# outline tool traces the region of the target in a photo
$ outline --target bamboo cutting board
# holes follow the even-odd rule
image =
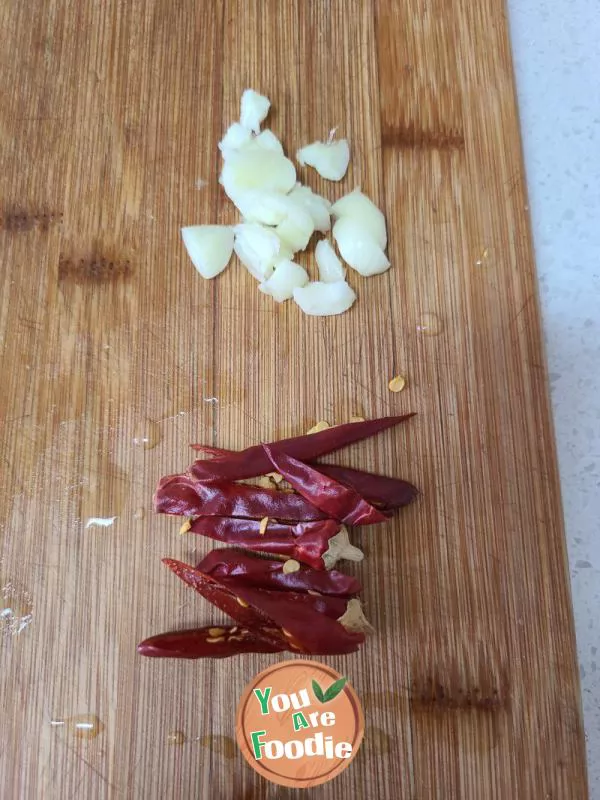
[[[313,798],[586,798],[584,747],[566,558],[506,16],[502,0],[308,0],[219,2],[2,0],[0,278],[2,466],[1,487],[3,622],[8,628],[12,607],[24,629],[2,637],[0,794],[8,798],[279,798],[293,795],[257,777],[232,745],[235,705],[247,681],[275,658],[257,655],[215,663],[142,660],[135,643],[152,633],[221,619],[160,565],[161,555],[191,561],[210,545],[177,535],[178,521],[151,516],[151,494],[159,475],[184,469],[191,457],[188,442],[198,440],[235,448],[308,429],[315,422],[418,411],[411,423],[347,452],[346,463],[404,477],[420,486],[423,497],[386,527],[356,535],[368,556],[358,571],[364,582],[366,610],[379,633],[358,655],[323,660],[350,677],[366,709],[366,741],[351,767],[331,784],[305,792]],[[252,278],[236,263],[214,282],[201,281],[182,252],[180,225],[236,219],[218,184],[217,141],[238,112],[239,95],[249,85],[269,95],[274,105],[268,122],[290,152],[336,128],[352,142],[351,168],[341,185],[324,184],[312,170],[300,177],[333,199],[358,184],[386,211],[393,269],[370,281],[351,277],[360,301],[341,318],[311,319],[258,293]],[[55,722],[83,714],[96,715],[104,727],[97,737],[83,741]],[[386,385],[394,374],[407,376],[407,390],[393,396]],[[85,528],[88,518],[116,516],[114,525]],[[187,736],[182,747],[167,743],[173,729]]]

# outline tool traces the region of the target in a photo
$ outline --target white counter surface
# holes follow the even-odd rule
[[[508,0],[534,235],[561,476],[582,687],[591,799],[600,800],[600,0]]]

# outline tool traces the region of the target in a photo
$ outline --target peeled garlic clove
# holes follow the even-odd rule
[[[335,224],[333,228],[333,236],[336,241],[340,253],[344,261],[363,276],[367,277],[385,272],[390,266],[389,260],[375,239],[355,220],[348,217],[341,217]]]
[[[181,233],[184,244],[193,264],[202,277],[209,279],[213,278],[223,271],[231,258],[234,241],[234,233],[232,228],[228,226],[210,225],[198,225],[181,228]]]
[[[302,148],[297,152],[296,157],[300,164],[314,167],[321,176],[329,180],[339,181],[343,178],[347,170],[350,158],[349,146],[346,138],[329,142],[315,142]]]
[[[251,89],[246,89],[242,95],[241,101],[240,122],[242,126],[251,130],[257,135],[260,131],[260,124],[267,116],[270,106],[270,102],[268,98]]]
[[[356,295],[349,285],[344,281],[338,281],[334,283],[313,282],[304,287],[295,289],[293,293],[294,300],[307,315],[326,316],[340,314],[349,309],[356,299]]]
[[[296,181],[296,172],[293,163],[285,157],[274,151],[259,149],[243,149],[230,153],[225,161],[219,180],[228,196],[235,202],[235,197],[244,191],[251,189],[259,189],[287,193],[292,189]]]
[[[306,211],[310,214],[313,219],[315,230],[325,233],[330,230],[331,224],[330,214],[331,204],[327,199],[315,193],[307,186],[297,183],[289,194],[289,197],[299,202]]]
[[[319,278],[322,283],[332,283],[345,280],[346,271],[341,263],[329,241],[325,239],[318,241],[315,250],[315,257],[319,271]]]
[[[347,217],[360,223],[361,227],[371,235],[381,249],[385,249],[387,245],[387,234],[385,217],[381,211],[360,189],[356,188],[333,204],[331,211],[335,218]]]
[[[278,257],[281,247],[280,239],[275,232],[257,223],[243,223],[235,226],[234,230],[235,236],[233,248],[238,257],[253,277],[260,281],[266,281],[273,272],[274,264]]]
[[[226,158],[232,153],[251,143],[252,139],[252,132],[237,122],[230,125],[218,146],[224,158]]]
[[[294,252],[305,249],[314,231],[314,223],[311,215],[300,206],[292,200],[288,200],[289,205],[289,209],[285,218],[277,225],[276,230],[283,244],[288,246]]]
[[[259,290],[266,294],[271,295],[275,301],[282,302],[292,298],[294,290],[304,286],[309,282],[309,278],[308,274],[304,268],[290,260],[282,260],[276,266],[274,272],[268,280],[260,284]]]

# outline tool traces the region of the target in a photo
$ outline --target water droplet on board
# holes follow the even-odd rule
[[[4,585],[0,591],[0,632],[5,635],[16,635],[22,632],[32,621],[33,603],[31,594],[10,582]]]
[[[432,312],[422,313],[417,322],[417,332],[424,336],[435,336],[440,334],[443,330],[443,323],[440,317],[436,314]]]
[[[83,714],[63,719],[52,719],[50,723],[53,727],[63,727],[68,733],[76,738],[83,739],[94,739],[103,731],[105,726],[97,716],[93,714]]]
[[[390,735],[377,726],[370,726],[366,729],[364,738],[366,746],[371,746],[378,753],[387,753],[390,749],[392,740]]]
[[[145,510],[143,507],[139,507],[135,510],[134,515],[135,520],[140,520],[144,519],[145,515]]]
[[[174,730],[169,732],[167,736],[167,743],[170,745],[176,745],[180,746],[184,744],[186,740],[186,736],[182,731],[178,730]]]
[[[134,431],[133,442],[136,446],[149,450],[157,446],[161,438],[159,426],[155,421],[148,419],[143,419],[136,427]]]
[[[236,745],[231,737],[222,735],[206,735],[200,739],[201,745],[208,748],[227,759],[233,759],[236,754]]]

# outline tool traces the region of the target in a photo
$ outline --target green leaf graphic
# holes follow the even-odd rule
[[[325,703],[324,694],[320,686],[317,681],[313,678],[312,685],[313,691],[316,697],[321,703]]]
[[[324,695],[324,700],[321,702],[328,702],[334,699],[343,689],[347,681],[347,677],[342,677],[334,682],[326,691]]]

